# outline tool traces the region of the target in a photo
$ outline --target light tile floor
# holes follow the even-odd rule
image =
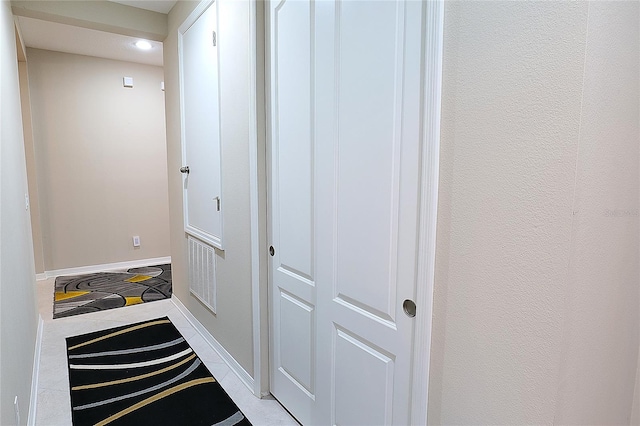
[[[39,426],[71,426],[71,414],[65,338],[71,336],[166,316],[170,319],[214,376],[250,421],[255,425],[286,425],[297,426],[298,424],[274,398],[257,399],[193,327],[180,311],[170,300],[160,301],[53,320],[52,315],[52,306],[54,278],[37,282],[38,304],[39,311],[44,321],[38,379],[35,424]]]

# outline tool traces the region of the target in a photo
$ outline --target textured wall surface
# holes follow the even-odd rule
[[[636,380],[634,398],[630,424],[636,426],[640,425],[640,358],[639,360],[638,369],[636,375]]]
[[[635,382],[634,371],[637,367],[640,328],[639,303],[639,175],[640,59],[638,45],[640,41],[638,12],[640,3],[590,2],[583,89],[572,227],[572,245],[567,279],[563,283],[565,294],[562,349],[555,421],[561,424],[629,424]]]
[[[446,3],[440,185],[429,408],[429,420],[431,424],[629,423],[639,344],[638,255],[638,3],[538,2],[453,2]]]
[[[27,54],[32,111],[45,269],[50,270],[169,256],[169,222],[164,109],[164,93],[160,89],[164,71],[159,67],[28,48]],[[124,88],[122,82],[124,76],[134,77],[134,88]],[[134,234],[141,237],[141,248],[134,248],[131,241]]]
[[[13,17],[8,1],[1,1],[0,6],[0,284],[0,399],[0,425],[15,425],[14,408],[14,396],[18,397],[21,423],[26,424],[28,415],[37,324],[34,265],[29,212],[25,208],[25,195],[28,191],[21,113],[19,80]]]
[[[249,130],[250,126],[249,61],[249,2],[221,0],[218,5],[219,21],[218,37],[226,43],[220,43],[220,93],[222,158],[222,201],[224,205],[224,252],[216,250],[217,274],[217,311],[215,316],[190,294],[187,275],[188,256],[182,207],[182,176],[178,171],[181,165],[181,128],[179,100],[180,90],[178,70],[177,30],[197,4],[196,2],[178,2],[169,15],[169,35],[164,44],[164,64],[165,72],[170,205],[172,266],[174,291],[177,296],[197,318],[249,374],[253,374],[250,219],[249,202]]]

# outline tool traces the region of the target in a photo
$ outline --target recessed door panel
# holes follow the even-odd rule
[[[313,307],[286,292],[281,292],[279,325],[280,323],[280,343],[279,347],[280,357],[280,370],[310,394],[314,394],[313,385],[312,362],[314,355],[314,338],[313,340],[314,316]]]
[[[393,319],[395,309],[394,300],[396,290],[398,207],[401,136],[403,39],[397,36],[403,32],[402,9],[392,2],[367,2],[347,1],[340,3],[336,21],[337,97],[337,218],[337,271],[336,296],[387,320]]]
[[[313,206],[313,185],[312,174],[313,170],[311,114],[311,71],[309,18],[310,6],[307,2],[283,1],[275,8],[275,82],[278,89],[274,94],[274,145],[278,156],[274,158],[275,192],[278,202],[275,207],[278,211],[277,235],[279,251],[280,267],[312,280],[313,226],[312,210]],[[289,34],[299,34],[290,38]]]
[[[334,373],[334,387],[333,392],[335,404],[334,415],[331,424],[338,425],[360,425],[364,426],[384,424],[391,424],[392,415],[394,362],[392,358],[371,345],[341,329],[334,329],[335,352],[333,356],[335,360]],[[373,377],[377,378],[375,385],[370,381]]]

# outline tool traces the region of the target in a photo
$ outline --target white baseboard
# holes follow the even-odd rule
[[[178,309],[219,356],[220,356],[230,369],[239,378],[241,382],[245,384],[250,391],[260,399],[262,395],[256,395],[255,392],[254,380],[249,374],[207,330],[174,294],[171,299],[171,300]]]
[[[32,373],[32,379],[30,401],[27,421],[27,425],[34,426],[36,418],[38,380],[39,376],[39,369],[41,353],[42,342],[44,323],[42,316],[38,315],[38,324],[35,349],[34,354],[34,363]]]
[[[36,274],[36,280],[42,280],[59,276],[70,275],[77,275],[100,272],[148,266],[162,264],[171,263],[171,256],[163,257],[113,263],[62,269],[47,271],[43,274]]]

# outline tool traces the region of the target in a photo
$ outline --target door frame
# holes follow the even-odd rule
[[[250,76],[250,103],[249,158],[251,262],[253,334],[253,394],[260,398],[270,395],[269,382],[269,344],[270,332],[268,316],[269,309],[268,290],[267,215],[267,190],[266,181],[267,177],[266,140],[266,107],[265,103],[266,81],[265,72],[266,68],[265,55],[265,11],[264,1],[249,1],[249,54]]]
[[[428,408],[428,392],[432,326],[433,296],[435,276],[436,241],[438,197],[440,134],[442,83],[442,72],[444,21],[444,0],[424,2],[423,18],[425,22],[424,47],[423,51],[425,68],[423,72],[423,112],[421,174],[421,195],[419,219],[418,255],[416,297],[416,305],[423,308],[416,312],[416,327],[414,333],[414,354],[411,414],[411,424],[427,424]]]
[[[414,352],[411,419],[411,424],[427,424],[427,410],[435,269],[439,168],[440,133],[444,18],[444,0],[424,1],[423,18],[425,23],[423,52],[422,117],[422,138],[420,200],[416,304],[421,308],[417,311],[414,335]],[[254,392],[258,397],[269,394],[269,342],[273,331],[268,314],[270,306],[269,294],[272,284],[268,279],[268,246],[270,239],[267,217],[268,211],[267,173],[270,168],[268,157],[271,143],[268,131],[270,110],[269,57],[268,46],[270,24],[264,3],[251,1],[250,29],[252,126],[250,130],[250,203],[251,213],[253,334],[254,352]],[[258,43],[258,25],[260,25],[260,43]],[[263,105],[258,111],[258,97]]]

